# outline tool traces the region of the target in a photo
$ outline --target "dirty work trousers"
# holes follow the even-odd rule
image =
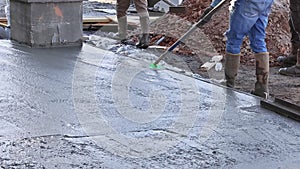
[[[130,5],[130,1],[132,0],[117,0],[116,9],[117,13],[117,17],[120,18],[126,16],[126,13]],[[147,0],[133,0],[137,11],[139,16],[142,17],[149,17],[149,14],[147,8],[147,4],[148,4]]]
[[[7,20],[7,25],[10,26],[10,0],[6,0],[5,12]]]
[[[289,20],[291,36],[291,43],[297,45],[295,46],[300,46],[300,0],[290,0],[290,16]]]
[[[230,19],[229,28],[226,33],[227,38],[226,47],[226,52],[233,54],[239,54],[241,45],[245,36],[248,36],[250,41],[250,47],[254,53],[258,53],[267,52],[267,49],[265,39],[266,34],[265,30],[267,26],[268,22],[268,17],[271,10],[271,7],[273,3],[273,0],[236,0],[230,15]]]

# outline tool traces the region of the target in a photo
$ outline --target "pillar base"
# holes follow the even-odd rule
[[[11,28],[11,39],[20,43],[26,44],[32,47],[51,47],[74,46],[78,46],[82,45],[82,40],[81,40],[83,32],[82,19],[82,0],[10,0]]]

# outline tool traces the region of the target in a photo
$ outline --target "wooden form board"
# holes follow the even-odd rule
[[[0,17],[0,22],[7,22],[7,18],[5,17]]]
[[[117,13],[116,10],[117,9],[92,9],[95,11],[101,12],[109,14],[114,15]],[[136,8],[132,7],[129,7],[127,10],[127,12],[133,13],[137,13]]]
[[[134,26],[138,26],[140,22],[139,17],[140,16],[127,16],[127,20],[128,24]],[[115,15],[110,15],[106,16],[106,17],[116,23],[118,23],[117,16]],[[150,22],[152,22],[159,18],[159,17],[150,16]]]
[[[5,17],[0,17],[0,26],[3,27],[7,27],[7,18]]]
[[[83,26],[86,27],[92,26],[95,27],[110,26],[114,26],[118,23],[116,15],[107,15],[109,16],[97,17],[87,17],[83,18]],[[138,26],[139,24],[139,16],[128,16],[128,24],[132,26]],[[0,26],[6,26],[7,19],[5,18],[7,17],[0,17]],[[150,22],[151,22],[159,18],[160,17],[150,17]]]
[[[116,14],[116,10],[114,9],[92,9],[95,11],[102,12],[113,15],[114,14]]]
[[[214,56],[210,59],[211,60],[203,64],[200,68],[201,71],[207,71],[209,70],[224,58],[223,57],[222,55],[216,55],[218,56]]]
[[[108,18],[104,16],[102,17],[89,17],[83,18],[83,23],[108,23],[113,21]],[[5,17],[0,17],[0,22],[4,23],[7,22],[7,18]]]
[[[113,21],[106,17],[86,17],[88,18],[83,18],[83,23],[109,23]]]
[[[7,24],[2,22],[0,22],[0,26],[3,27],[7,27]]]

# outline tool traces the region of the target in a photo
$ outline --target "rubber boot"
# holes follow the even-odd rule
[[[269,53],[267,52],[263,52],[265,53],[259,53],[255,54],[256,62],[256,78],[257,80],[255,84],[255,88],[252,94],[259,96],[266,99],[268,96],[269,92],[268,88],[269,74]]]
[[[225,58],[225,74],[226,86],[233,88],[234,88],[235,84],[235,80],[237,76],[238,71],[240,64],[240,54],[236,54],[226,53]]]
[[[4,28],[0,27],[0,39],[6,39],[6,32]]]
[[[149,34],[145,33],[144,35],[143,33],[139,41],[139,43],[135,46],[138,48],[143,49],[147,49],[149,45]]]
[[[285,75],[289,76],[300,77],[300,50],[299,48],[297,55],[297,61],[296,65],[295,65],[291,67],[283,68],[279,69],[279,73]]]
[[[149,25],[150,21],[149,20],[149,16],[142,16],[144,17],[140,17],[140,22],[142,31],[142,35],[139,40],[138,44],[135,46],[138,48],[144,49],[148,48],[149,44]]]
[[[124,41],[122,40],[126,40],[127,34],[127,17],[125,16],[118,18],[118,36],[119,40]]]
[[[289,67],[295,65],[297,61],[297,50],[299,49],[299,45],[293,44],[292,43],[292,47],[290,55],[286,57],[281,60],[279,60],[279,62],[281,65],[281,66],[285,67]]]

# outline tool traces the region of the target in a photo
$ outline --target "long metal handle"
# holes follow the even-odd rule
[[[217,10],[221,8],[223,4],[225,4],[226,1],[230,1],[228,0],[222,0],[208,13],[204,16],[200,20],[194,24],[193,25],[184,35],[180,38],[171,46],[152,64],[157,65],[168,53],[169,52],[173,51],[180,43],[182,41],[183,41],[193,32],[199,27],[200,27],[207,23],[206,19],[209,17],[211,17]]]

